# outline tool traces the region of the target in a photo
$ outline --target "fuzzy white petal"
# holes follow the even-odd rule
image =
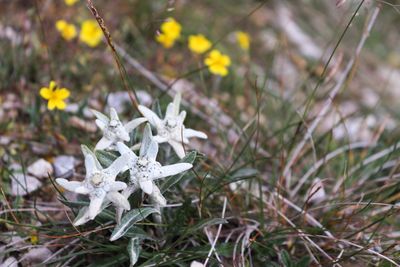
[[[74,192],[78,187],[82,186],[82,182],[74,181],[69,181],[63,178],[58,178],[57,177],[56,182],[65,189],[69,191],[70,191]]]
[[[136,118],[138,119],[134,119],[129,122],[123,126],[125,127],[125,128],[128,133],[132,131],[132,130],[136,128],[141,124],[147,121],[149,119],[145,118]]]
[[[155,184],[153,190],[153,191],[150,197],[152,201],[153,202],[158,204],[163,207],[164,206],[166,206],[167,202],[165,198],[161,193],[159,189]]]
[[[90,199],[90,204],[88,210],[88,215],[90,219],[94,219],[101,211],[101,206],[104,200],[105,194],[103,191],[101,194],[96,194],[96,196],[91,196]]]
[[[127,199],[121,194],[117,192],[109,192],[108,194],[107,192],[106,198],[112,202],[116,207],[121,208],[126,210],[130,210],[130,205]]]
[[[195,137],[203,139],[207,139],[207,135],[204,133],[203,132],[191,129],[184,129],[184,137],[186,138],[190,138]]]
[[[173,104],[174,116],[177,116],[179,113],[180,104],[181,100],[181,94],[179,91],[174,97]]]
[[[128,186],[128,187],[123,190],[121,194],[127,199],[128,199],[130,195],[138,189],[139,189],[139,184],[135,183],[133,183]],[[124,209],[119,207],[117,207],[116,210],[116,219],[117,223],[120,223],[121,217],[122,219],[122,214]]]
[[[101,121],[105,124],[108,124],[109,120],[109,118],[105,115],[102,113],[92,109],[90,109],[94,115],[95,115],[97,119]]]
[[[173,103],[169,103],[166,110],[165,117],[167,119],[172,119],[176,117],[174,110],[174,105]]]
[[[96,119],[95,121],[96,125],[100,128],[99,129],[103,130],[105,129],[107,124],[101,120],[100,119]]]
[[[87,177],[94,173],[96,170],[97,172],[97,168],[94,156],[90,154],[87,154],[85,157],[85,163],[86,175]]]
[[[113,141],[108,139],[109,138],[103,137],[98,141],[98,142],[95,147],[95,150],[104,150],[110,147],[113,143]]]
[[[158,179],[163,178],[169,176],[175,175],[179,173],[183,172],[192,168],[193,166],[192,164],[188,163],[178,163],[176,164],[175,164],[164,166],[161,167],[161,174],[154,177],[154,179]]]
[[[158,153],[158,143],[155,141],[153,139],[150,126],[148,123],[145,128],[142,140],[140,151],[140,155],[141,157],[146,156],[150,159],[155,160]]]
[[[153,112],[153,111],[146,107],[141,105],[139,105],[138,108],[142,115],[148,119],[149,123],[156,127],[160,127],[162,125],[162,121],[161,120],[157,115],[157,114]]]
[[[110,188],[109,191],[118,191],[126,189],[127,187],[126,183],[120,181],[116,181],[110,184]]]
[[[158,143],[163,143],[168,141],[168,140],[167,138],[156,135],[157,136],[153,136],[153,139]]]
[[[97,159],[93,151],[92,151],[85,145],[81,145],[81,149],[83,154],[85,158],[88,156],[92,156],[95,162],[95,167],[97,167],[93,170],[90,170],[94,172],[96,170],[102,170],[103,168],[100,163]]]
[[[179,115],[178,117],[178,121],[180,124],[184,124],[183,123],[185,119],[187,114],[186,111],[182,111]]]
[[[87,186],[83,185],[78,187],[74,190],[75,193],[82,194],[89,194],[91,191],[90,190]]]
[[[178,157],[182,159],[185,155],[185,151],[183,146],[182,143],[172,140],[169,140],[168,143],[171,145]]]
[[[128,162],[129,156],[128,154],[124,154],[119,157],[106,169],[104,171],[109,177],[114,178],[115,178],[116,175],[124,169],[126,169],[127,164]]]
[[[117,144],[117,148],[119,152],[121,155],[124,154],[130,154],[131,156],[135,156],[137,158],[136,154],[134,153],[133,152],[130,148],[123,143],[122,142],[118,142]],[[132,154],[134,155],[131,155]]]
[[[122,140],[128,142],[130,141],[130,137],[128,131],[127,132],[125,128],[121,126],[122,127],[118,130],[120,130],[118,134],[118,137]]]
[[[147,194],[151,194],[153,191],[153,182],[151,180],[147,180],[145,181],[140,181],[139,183],[140,187],[143,191],[143,192]]]
[[[113,120],[118,120],[119,122],[119,118],[117,113],[115,109],[113,108],[111,108],[110,111],[110,119]]]
[[[84,224],[90,220],[89,216],[88,215],[88,206],[85,206],[81,208],[81,209],[78,213],[76,218],[75,219],[73,223],[74,226],[78,226]]]

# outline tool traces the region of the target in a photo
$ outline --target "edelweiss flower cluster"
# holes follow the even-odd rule
[[[95,150],[116,150],[121,155],[113,161],[107,168],[103,168],[96,156],[96,154],[83,144],[82,149],[85,161],[86,175],[83,182],[69,181],[63,178],[57,178],[56,182],[65,189],[76,193],[88,195],[90,202],[89,206],[83,208],[74,222],[75,227],[94,219],[105,208],[111,203],[117,208],[117,222],[120,222],[124,210],[130,210],[130,204],[128,200],[131,194],[140,189],[149,196],[152,203],[157,207],[165,206],[167,202],[154,180],[178,174],[193,168],[191,163],[180,163],[164,166],[156,160],[159,148],[159,143],[169,143],[179,158],[183,158],[185,154],[184,144],[188,144],[191,137],[196,137],[206,139],[207,135],[202,132],[191,129],[186,129],[183,123],[186,115],[185,111],[179,112],[181,97],[179,92],[168,106],[164,120],[160,118],[147,107],[139,106],[140,111],[144,117],[135,119],[125,124],[121,122],[115,109],[111,108],[109,117],[97,111],[92,110],[96,118],[96,123],[103,133],[102,137],[95,146]],[[145,126],[138,156],[123,142],[130,142],[130,132],[146,121],[150,123]],[[116,180],[119,174],[129,170],[129,179],[125,182]],[[153,136],[150,124],[156,129],[157,135]]]

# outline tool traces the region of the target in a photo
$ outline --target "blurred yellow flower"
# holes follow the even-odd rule
[[[47,100],[48,100],[48,106],[47,106],[49,110],[53,110],[55,108],[62,110],[66,108],[66,106],[65,99],[69,97],[70,93],[69,89],[64,88],[58,89],[55,81],[51,81],[48,88],[47,87],[43,87],[40,89],[40,93],[41,97]]]
[[[241,31],[237,31],[239,32],[236,32],[236,39],[240,47],[244,50],[248,50],[250,46],[250,36],[246,33]]]
[[[215,49],[208,54],[207,58],[205,58],[204,62],[208,67],[210,72],[214,74],[222,76],[226,76],[228,74],[228,70],[227,67],[230,66],[231,62],[230,57],[226,55]]]
[[[31,233],[30,237],[30,241],[32,245],[37,245],[39,241],[39,240],[38,236],[36,232],[32,233]]]
[[[174,39],[169,36],[165,34],[162,33],[156,36],[156,40],[160,43],[166,48],[170,48],[174,45],[175,39]]]
[[[88,46],[93,47],[97,46],[101,41],[103,36],[103,33],[96,20],[84,20],[81,26],[80,37],[79,35],[80,40],[88,45]]]
[[[65,20],[57,20],[55,25],[57,30],[59,31],[61,35],[65,40],[69,41],[75,38],[77,34],[77,32],[76,27],[72,24],[67,23]]]
[[[212,45],[212,44],[205,36],[201,34],[196,34],[198,35],[190,35],[188,38],[188,45],[190,50],[195,53],[200,54],[201,54],[207,51]]]
[[[181,31],[181,26],[176,20],[172,18],[168,18],[161,26],[161,32],[165,34],[174,39],[176,39],[180,37]]]
[[[74,4],[78,1],[80,0],[64,0],[65,4],[69,6],[75,5]]]
[[[156,40],[160,43],[166,48],[169,48],[173,46],[176,40],[180,37],[181,31],[181,26],[176,20],[172,18],[168,18],[161,26],[160,29],[161,33],[160,34],[156,36]]]

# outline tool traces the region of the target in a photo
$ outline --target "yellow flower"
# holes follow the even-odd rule
[[[181,33],[181,26],[176,20],[172,18],[168,18],[161,26],[161,32],[169,36],[170,38],[175,39],[179,38]]]
[[[30,239],[32,245],[37,245],[39,241],[39,240],[38,236],[36,232],[32,233],[31,232]]]
[[[59,31],[61,35],[65,40],[69,41],[75,38],[77,34],[77,32],[76,27],[72,24],[67,23],[65,20],[57,20],[55,25],[57,30]]]
[[[80,36],[79,35],[80,40],[88,45],[88,46],[93,47],[97,46],[101,41],[103,36],[103,33],[96,20],[86,20],[82,23],[81,27]]]
[[[227,67],[230,66],[231,62],[229,56],[223,54],[219,51],[214,49],[208,54],[207,58],[205,58],[204,62],[208,67],[210,72],[214,74],[222,76],[226,76],[228,74],[228,70]]]
[[[212,44],[205,36],[201,34],[196,34],[198,35],[190,35],[188,38],[188,45],[190,50],[195,53],[200,54],[201,54],[207,51],[212,45]]]
[[[236,32],[236,36],[237,42],[238,42],[240,47],[244,50],[248,50],[250,46],[250,37],[247,33],[240,31],[238,32]]]
[[[172,18],[168,18],[161,26],[160,28],[161,32],[160,34],[156,36],[156,40],[160,43],[166,48],[169,48],[173,46],[176,40],[180,37],[181,31],[181,26],[176,20]]]
[[[65,4],[69,6],[71,6],[75,4],[78,0],[64,0]]]
[[[47,100],[48,100],[48,108],[49,110],[53,110],[55,108],[62,110],[66,107],[65,99],[69,97],[70,93],[69,89],[63,88],[59,89],[56,84],[55,81],[51,81],[48,88],[47,87],[43,87],[40,89],[40,93],[41,97]]]
[[[175,39],[174,39],[169,36],[165,34],[162,33],[156,36],[156,40],[160,43],[166,48],[170,48],[174,45]]]

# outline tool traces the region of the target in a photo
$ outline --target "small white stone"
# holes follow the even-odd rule
[[[204,264],[201,263],[197,261],[193,261],[190,266],[191,267],[204,267]]]
[[[37,247],[39,248],[34,248],[32,249],[27,253],[23,256],[24,260],[30,263],[41,263],[51,256],[53,254],[48,248],[44,247]]]
[[[110,93],[108,96],[107,101],[107,105],[109,108],[113,108],[119,113],[121,113],[125,111],[126,110],[125,108],[129,105],[130,101],[129,93],[125,91],[123,92],[118,92]]]
[[[47,161],[43,159],[40,159],[36,161],[27,168],[28,173],[29,173],[33,175],[38,178],[45,178],[53,174],[53,166]]]
[[[107,104],[108,108],[115,108],[118,113],[123,113],[125,110],[125,108],[132,105],[131,99],[128,92],[124,91],[125,92],[114,92],[109,94],[107,100]],[[140,90],[136,92],[139,102],[143,105],[150,105],[152,102],[152,97],[146,92],[142,90]]]
[[[7,136],[0,136],[0,145],[6,145],[10,144],[11,140],[11,138]]]
[[[24,196],[38,189],[42,184],[38,179],[34,177],[29,175],[25,175],[21,173],[17,173],[13,175],[13,176],[11,184],[11,192],[13,196]]]
[[[0,263],[0,267],[18,267],[18,263],[17,259],[13,257],[11,257],[7,258],[3,263]]]
[[[66,112],[71,113],[77,113],[79,109],[79,105],[76,103],[69,103],[65,109]]]
[[[151,105],[153,100],[150,94],[143,90],[138,90],[137,93],[138,98],[140,103],[143,105]]]
[[[54,168],[55,175],[56,177],[60,177],[67,178],[72,176],[74,172],[75,158],[72,156],[62,155],[56,157],[53,164]]]
[[[323,182],[319,178],[315,178],[315,179],[309,190],[308,194],[307,195],[308,201],[316,204],[320,203],[326,199],[326,193],[325,191]]]

